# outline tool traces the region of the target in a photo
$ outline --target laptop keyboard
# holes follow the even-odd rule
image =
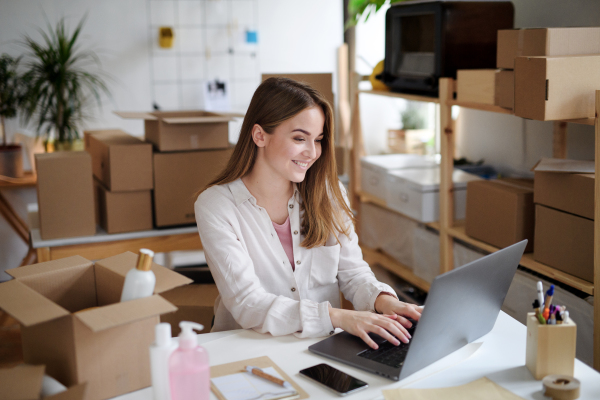
[[[386,340],[380,344],[377,350],[369,348],[359,353],[358,356],[395,368],[400,368],[403,364],[411,342],[407,344],[400,342],[400,345],[396,346]],[[408,331],[412,336],[416,327],[417,322],[411,320],[413,326]]]

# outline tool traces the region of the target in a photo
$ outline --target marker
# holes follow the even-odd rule
[[[556,314],[556,324],[559,325],[563,323],[563,319],[560,313],[558,311]]]
[[[551,285],[547,292],[546,291],[546,296],[544,304],[544,314],[546,314],[546,311],[547,309],[549,314],[549,308],[552,302],[552,299],[554,291],[554,285]]]
[[[569,319],[569,311],[564,311],[563,321],[564,323],[568,323]]]
[[[551,314],[550,317],[550,319],[548,321],[548,325],[556,325],[557,321],[556,320],[555,314]]]
[[[539,303],[538,299],[535,299],[532,305],[535,310],[535,315],[540,323],[541,324],[546,324],[546,322],[541,313],[540,312]]]
[[[544,305],[543,289],[543,285],[541,281],[538,281],[537,284],[537,294],[540,307],[543,307]]]

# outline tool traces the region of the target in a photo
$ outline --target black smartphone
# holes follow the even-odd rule
[[[342,396],[347,395],[368,387],[367,383],[351,376],[327,364],[322,363],[302,370],[301,369],[300,374],[312,379]]]

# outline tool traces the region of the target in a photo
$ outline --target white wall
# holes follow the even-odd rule
[[[97,112],[94,119],[84,124],[81,129],[119,128],[136,135],[143,135],[143,124],[138,121],[126,121],[112,114],[112,110],[150,110],[152,103],[150,59],[154,39],[149,37],[149,20],[150,0],[0,0],[0,52],[18,56],[24,49],[17,44],[25,33],[39,39],[38,29],[45,28],[44,13],[53,26],[63,15],[72,29],[84,14],[89,13],[83,30],[82,43],[96,50],[101,59],[103,68],[113,79],[111,85],[112,99],[105,101],[102,109]],[[306,0],[301,2],[288,0],[256,0],[257,6],[259,67],[257,73],[257,83],[260,73],[287,72],[335,72],[337,67],[336,50],[343,42],[343,4],[341,0]],[[27,250],[4,221],[0,221],[0,281],[9,278],[2,270],[16,267]],[[18,209],[22,209],[23,203],[33,201],[31,193],[22,194],[12,193],[10,198]],[[31,130],[20,126],[16,119],[7,122],[7,131],[10,137],[17,131],[33,134]],[[231,8],[246,0],[196,0],[209,5],[216,2],[229,3]]]

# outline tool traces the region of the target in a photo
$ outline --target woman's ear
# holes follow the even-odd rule
[[[261,126],[257,124],[255,124],[252,129],[252,132],[251,132],[253,140],[258,147],[264,147],[266,144],[266,137],[267,133],[263,130]]]

